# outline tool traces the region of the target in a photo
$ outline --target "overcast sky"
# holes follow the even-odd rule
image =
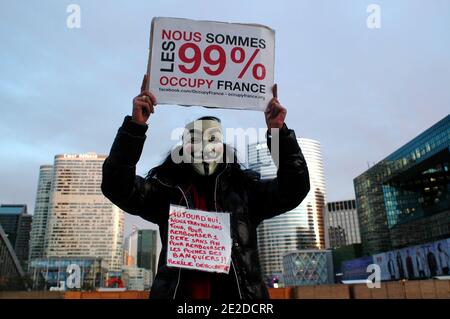
[[[95,152],[107,155],[117,129],[131,109],[131,100],[138,92],[147,63],[149,30],[152,16],[182,17],[194,19],[265,24],[276,30],[275,80],[279,85],[279,99],[288,110],[286,124],[300,136],[318,140],[322,144],[328,200],[354,199],[353,179],[367,169],[368,162],[377,162],[447,115],[450,109],[450,0],[343,1],[159,1],[47,1],[1,0],[0,5],[0,203],[25,203],[33,211],[40,164],[53,164],[54,154]],[[151,117],[146,145],[137,172],[143,174],[159,162],[172,145],[170,132],[201,115],[214,115],[221,118],[225,127],[265,127],[263,114],[255,111],[213,110],[199,107],[159,106]],[[81,6],[81,29],[70,29],[66,27],[67,7],[71,2]],[[369,29],[366,24],[367,6],[373,2],[381,7],[381,29]],[[134,222],[140,227],[150,226],[138,219],[127,216],[126,229],[127,234]]]

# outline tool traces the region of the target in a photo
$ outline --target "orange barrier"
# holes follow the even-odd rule
[[[0,291],[0,299],[63,299],[64,297],[64,293],[62,292],[39,291],[38,291]]]
[[[380,288],[368,288],[365,284],[351,285],[338,284],[330,285],[308,286],[301,286],[292,288],[270,288],[269,292],[272,299],[366,299],[450,299],[450,280],[423,280],[421,281],[407,281],[387,282],[381,283]]]
[[[296,299],[350,299],[350,293],[349,286],[345,285],[320,285],[318,286],[309,286],[295,287],[293,298]]]
[[[350,288],[352,297],[355,299],[438,299],[436,298],[445,299],[450,299],[450,280],[422,280],[420,281],[408,281],[390,282],[382,283],[380,288],[369,289],[366,285],[352,285]]]
[[[330,285],[308,286],[280,288],[269,288],[269,292],[271,299],[450,299],[450,280],[423,280],[421,281],[407,281],[387,282],[381,283],[381,288],[368,288],[365,284],[351,285],[338,284]],[[32,292],[20,291],[13,292],[5,291],[0,291],[0,299],[104,299],[149,299],[149,291],[107,291],[101,292],[97,291],[87,292],[70,291],[66,292],[31,291]]]
[[[64,293],[64,299],[149,299],[149,291],[132,291],[110,292],[111,291],[105,292],[100,292],[96,291],[90,292],[82,292],[72,291]]]
[[[271,299],[292,299],[294,296],[294,291],[295,287],[289,287],[285,288],[269,288],[269,294]]]

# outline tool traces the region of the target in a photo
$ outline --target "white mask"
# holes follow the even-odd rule
[[[196,120],[186,125],[185,129],[185,133],[183,137],[183,158],[185,162],[192,164],[195,171],[203,176],[212,175],[216,170],[219,163],[223,161],[223,141],[222,128],[220,122],[214,119],[208,118]]]

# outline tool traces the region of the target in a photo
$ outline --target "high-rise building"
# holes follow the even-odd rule
[[[126,240],[128,244],[126,255],[128,256],[126,266],[133,266],[149,270],[154,274],[156,273],[157,237],[157,230],[144,229],[142,230],[134,229],[130,236]]]
[[[124,266],[132,266],[137,267],[137,256],[138,238],[137,233],[138,229],[134,224],[130,235],[124,239],[126,244],[125,249],[127,258],[125,261]]]
[[[449,238],[450,232],[450,115],[447,116],[354,179],[354,183],[363,249],[366,254],[374,254],[398,248],[435,241],[436,240]]]
[[[130,238],[129,236],[124,238],[123,247],[123,263],[122,261],[123,266],[131,266],[133,265],[132,258],[133,257],[129,256],[129,238]]]
[[[51,189],[51,185],[53,177],[53,165],[42,165],[40,168],[35,204],[31,234],[29,256],[29,260],[40,258],[44,257],[44,246],[48,214]]]
[[[4,231],[0,223],[0,290],[16,290],[25,288],[21,281],[24,274],[21,266],[13,247],[10,242],[7,235]]]
[[[44,258],[65,258],[84,257],[101,258],[104,262],[109,271],[120,271],[122,267],[122,246],[124,223],[124,216],[122,211],[108,200],[101,192],[102,166],[106,156],[93,153],[73,154],[56,155],[52,173],[48,172],[52,177],[46,226],[42,225],[41,229],[46,229],[45,233],[43,253]],[[37,196],[43,196],[45,201],[45,190]],[[41,180],[47,180],[43,176]],[[48,185],[45,181],[44,185]]]
[[[146,269],[150,270],[155,273],[156,271],[156,261],[157,239],[157,230],[152,230],[147,229],[145,230],[138,230],[138,239],[137,262],[137,266]]]
[[[325,215],[326,219],[326,227],[328,232],[329,244],[329,248],[336,248],[361,242],[359,226],[355,200],[346,200],[344,201],[328,202],[326,206],[326,211]]]
[[[263,221],[257,229],[258,247],[262,271],[266,280],[270,280],[275,276],[282,278],[282,269],[283,255],[289,252],[304,249],[325,249],[324,219],[323,215],[325,203],[325,184],[322,155],[319,142],[311,139],[297,138],[298,142],[301,148],[308,167],[310,179],[310,192],[299,206],[291,211],[268,220]],[[269,151],[266,142],[248,145],[248,159],[250,168],[260,173],[262,179],[275,178],[277,170]]]
[[[0,205],[0,223],[8,238],[23,269],[27,269],[30,237],[31,226],[32,222],[32,216],[27,213],[27,205]]]

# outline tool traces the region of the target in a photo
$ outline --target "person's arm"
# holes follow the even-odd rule
[[[294,131],[287,128],[286,124],[284,123],[287,112],[285,108],[281,106],[277,98],[277,88],[275,84],[273,91],[274,98],[271,100],[265,113],[267,126],[269,131],[274,128],[279,130],[278,169],[276,178],[268,180],[254,180],[250,182],[250,204],[251,214],[250,216],[254,223],[259,224],[262,220],[270,218],[286,212],[295,208],[301,203],[308,193],[310,189],[309,173],[306,162],[297,141]],[[273,143],[271,135],[267,134],[267,143],[270,151],[273,152]]]
[[[155,98],[151,93],[145,90],[147,78],[145,75],[142,85],[141,92],[133,101],[133,115],[126,117],[116,136],[109,155],[103,165],[103,171],[101,188],[104,195],[116,205],[126,212],[140,216],[154,223],[158,223],[162,217],[158,215],[164,208],[168,202],[165,199],[165,195],[161,187],[156,181],[148,180],[136,175],[136,165],[141,155],[146,136],[145,134],[148,128],[146,123],[151,113],[154,113]]]

